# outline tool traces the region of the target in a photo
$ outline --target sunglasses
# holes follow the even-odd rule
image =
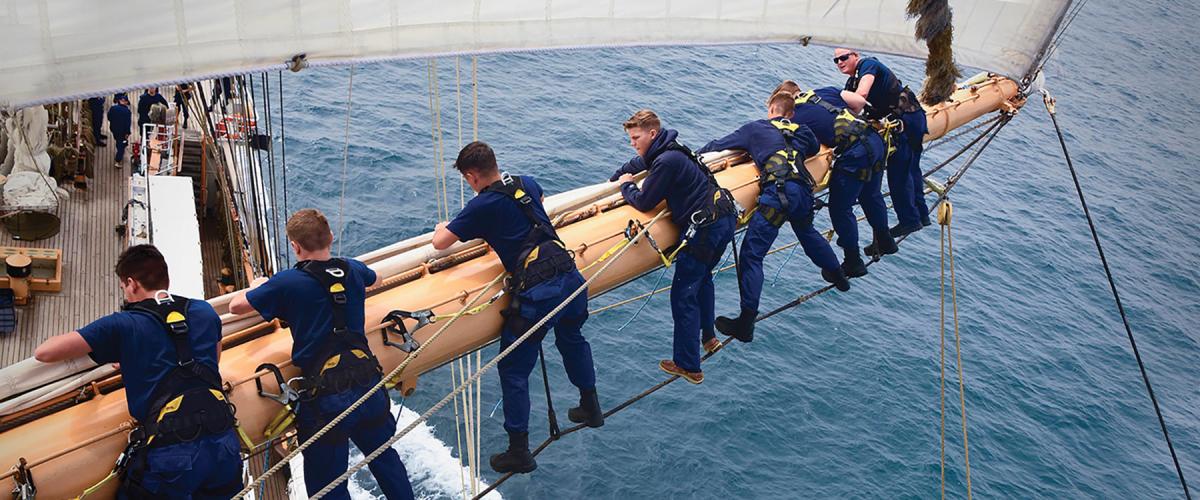
[[[839,56],[833,58],[833,62],[836,64],[837,63],[843,62],[847,60],[853,55],[855,55],[855,53],[850,53]]]

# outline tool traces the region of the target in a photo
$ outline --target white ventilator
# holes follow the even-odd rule
[[[0,0],[0,107],[10,109],[226,75],[284,69],[293,57],[304,53],[309,66],[457,54],[588,47],[787,42],[802,42],[925,58],[925,45],[913,37],[914,22],[905,16],[906,0],[297,0],[219,0],[164,2],[157,0],[98,1],[94,0]],[[954,52],[958,63],[1020,79],[1033,67],[1071,0],[953,0]]]

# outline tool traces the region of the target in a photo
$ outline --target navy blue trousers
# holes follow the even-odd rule
[[[103,139],[102,130],[102,124],[104,119],[105,105],[105,100],[101,97],[91,98],[88,101],[91,113],[91,126],[94,140],[97,144]]]
[[[763,261],[772,244],[776,239],[780,229],[768,222],[761,212],[763,206],[779,209],[781,204],[776,192],[776,185],[766,185],[758,200],[759,208],[751,218],[741,245],[739,257],[739,280],[740,304],[743,311],[757,312],[764,279]],[[800,182],[790,181],[785,184],[785,192],[789,206],[789,222],[807,256],[814,264],[823,269],[835,271],[841,266],[828,242],[812,225],[813,196],[810,190]]]
[[[194,440],[140,451],[147,454],[144,462],[139,461],[127,471],[133,477],[140,477],[139,486],[156,498],[228,499],[233,497],[242,487],[242,464],[239,441],[234,430],[223,433],[201,437]],[[117,496],[121,499],[141,497],[121,488]],[[214,490],[223,490],[219,494]]]
[[[119,134],[113,131],[112,133],[115,143],[115,161],[118,162],[123,161],[125,150],[128,144],[129,133]]]
[[[587,292],[580,294],[529,338],[498,363],[505,417],[504,428],[513,433],[528,432],[530,406],[529,377],[537,362],[541,343],[550,328],[555,330],[555,344],[563,359],[564,367],[572,384],[582,391],[595,389],[595,374],[590,346],[580,331],[588,316]],[[520,303],[519,314],[506,320],[501,332],[500,349],[504,350],[585,282],[579,272],[569,272],[535,286],[519,294]]]
[[[871,227],[876,231],[889,231],[886,205],[881,192],[882,177],[881,172],[872,173],[864,183],[859,176],[862,169],[870,169],[878,160],[878,156],[884,153],[884,146],[881,139],[872,131],[865,140],[871,140],[870,151],[861,144],[853,146],[835,159],[832,173],[829,183],[829,198],[828,207],[831,223],[838,237],[837,245],[848,251],[858,252],[859,238],[857,221],[852,207],[856,202],[860,205]]]
[[[349,441],[353,441],[361,452],[368,455],[392,437],[396,429],[396,422],[390,411],[390,403],[386,391],[379,391],[330,431],[303,451],[305,484],[308,496],[313,495],[346,471],[349,457]],[[323,395],[309,401],[302,401],[297,411],[297,428],[299,441],[306,441],[326,424],[365,394],[371,386],[361,386],[335,394]],[[389,449],[367,465],[383,493],[390,500],[400,499],[409,500],[415,497],[404,465],[395,449]],[[343,483],[323,498],[350,499],[347,486]]]
[[[688,244],[692,251],[685,249],[679,253],[674,264],[675,268],[670,295],[670,299],[673,322],[673,360],[678,367],[689,372],[700,372],[700,342],[714,337],[715,305],[715,293],[713,284],[712,271],[719,262],[728,245],[733,239],[737,216],[731,214],[722,217],[703,229]],[[707,260],[698,259],[696,252],[710,256]]]
[[[901,118],[904,124],[904,132],[897,137],[896,146],[897,150],[889,160],[887,170],[887,175],[891,199],[900,225],[911,226],[919,224],[930,215],[924,196],[924,182],[920,162],[923,149],[923,137],[927,130],[927,116],[922,110],[904,114]]]

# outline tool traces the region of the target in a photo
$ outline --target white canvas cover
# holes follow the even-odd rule
[[[313,65],[440,55],[580,47],[786,42],[807,40],[824,46],[844,45],[864,50],[924,58],[924,43],[913,40],[913,23],[903,13],[908,0],[235,0],[0,0],[0,107],[13,108],[231,74],[281,69],[292,56],[304,53]],[[955,55],[959,63],[1019,78],[1029,71],[1071,0],[950,0],[954,13]]]

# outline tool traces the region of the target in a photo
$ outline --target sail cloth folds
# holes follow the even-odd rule
[[[119,2],[88,0],[0,0],[0,107],[13,108],[225,75],[280,69],[296,54],[306,54],[309,62],[316,65],[380,59],[579,47],[788,42],[808,41],[827,46],[843,45],[869,51],[925,58],[926,48],[914,38],[914,22],[905,16],[907,0],[273,0],[126,0]],[[1071,0],[954,0],[954,53],[958,63],[1020,78],[1030,69]]]

